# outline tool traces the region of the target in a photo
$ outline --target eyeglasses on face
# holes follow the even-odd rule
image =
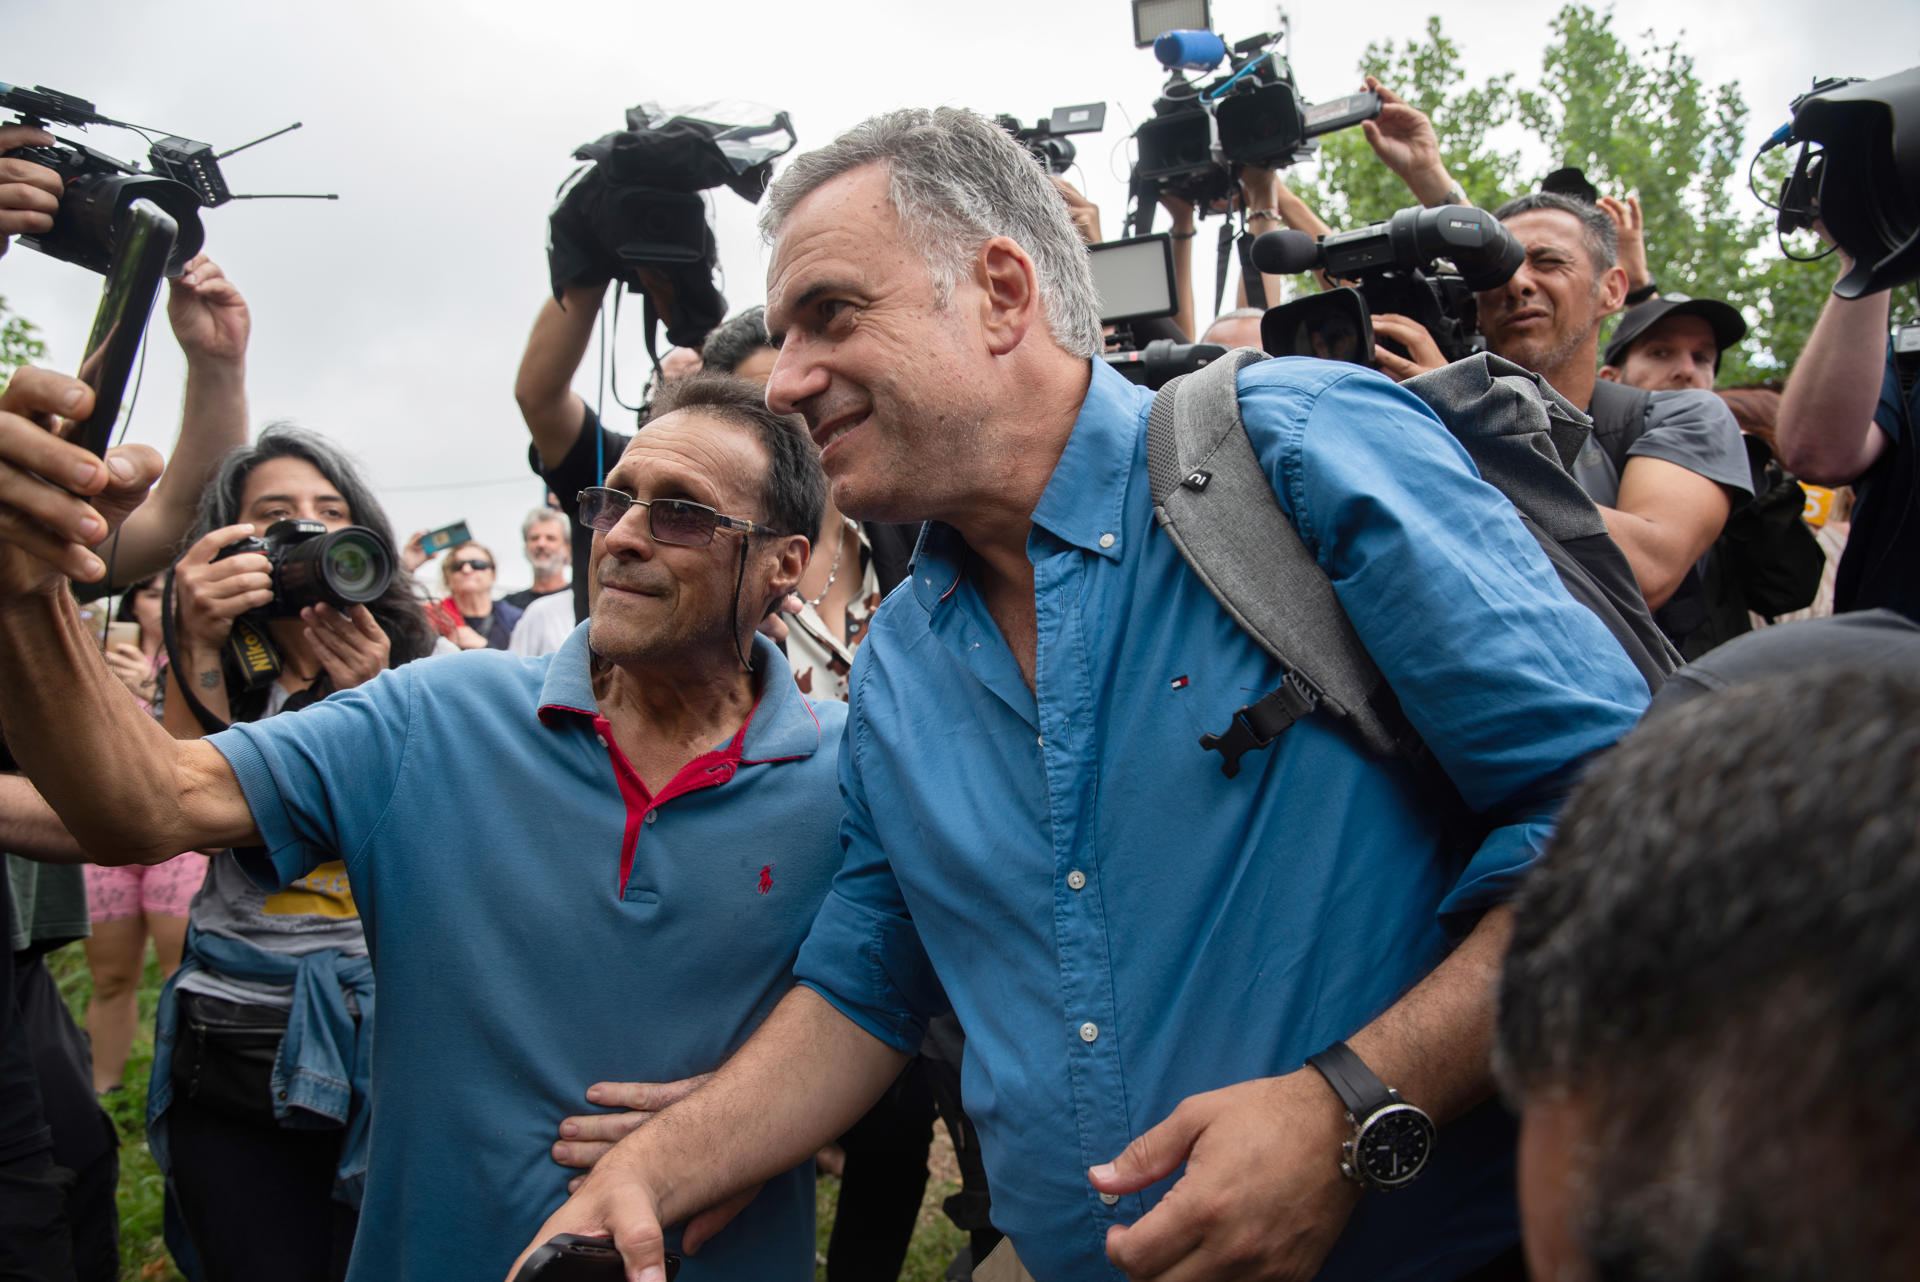
[[[490,560],[480,559],[462,559],[449,561],[448,568],[453,571],[461,571],[465,570],[482,571],[492,570],[494,566]]]
[[[641,500],[614,489],[591,486],[578,492],[578,518],[582,525],[601,532],[611,531],[635,505],[646,509],[649,534],[658,543],[683,546],[706,546],[712,542],[716,529],[726,529],[745,534],[779,535],[779,531],[746,519],[724,515],[705,505],[681,499]]]

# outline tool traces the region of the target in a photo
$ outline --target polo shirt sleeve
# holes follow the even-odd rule
[[[1328,576],[1357,633],[1395,691],[1407,716],[1474,811],[1494,825],[1439,907],[1442,924],[1455,931],[1468,928],[1482,911],[1508,898],[1551,834],[1553,817],[1585,762],[1630,729],[1649,700],[1644,681],[1599,619],[1572,599],[1508,499],[1481,479],[1463,448],[1417,397],[1370,370],[1278,360],[1249,367],[1241,376],[1241,405],[1255,449],[1294,525]]]
[[[1738,423],[1727,404],[1710,390],[1686,389],[1650,393],[1644,432],[1628,449],[1627,458],[1650,457],[1669,462],[1715,482],[1740,496],[1752,497],[1751,471]]]
[[[844,860],[795,963],[795,976],[876,1039],[907,1055],[918,1054],[928,1019],[949,1006],[906,907],[902,893],[878,840],[860,770],[862,752],[872,751],[858,703],[859,684],[872,657],[872,641],[855,657],[847,729],[840,748],[841,791],[847,807],[840,832]]]
[[[1888,358],[1884,366],[1882,387],[1873,420],[1889,437],[1890,442],[1899,442],[1903,435],[1903,416],[1897,370],[1890,346]],[[1890,457],[1892,451],[1882,451],[1881,460]]]
[[[262,846],[234,852],[244,870],[261,887],[276,891],[323,862],[343,860],[358,895],[364,894],[365,843],[382,818],[397,786],[407,743],[414,683],[412,664],[384,672],[361,686],[333,694],[304,709],[234,726],[207,740],[229,761],[262,838]]]

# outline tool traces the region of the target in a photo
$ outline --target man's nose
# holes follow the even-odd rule
[[[809,355],[808,343],[790,336],[779,350],[766,387],[766,399],[769,409],[782,414],[800,412],[803,403],[825,391],[829,379],[823,367]]]

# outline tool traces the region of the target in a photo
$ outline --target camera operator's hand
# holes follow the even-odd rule
[[[1390,338],[1406,348],[1412,359],[1399,357],[1377,342],[1373,351],[1377,367],[1397,382],[1443,367],[1447,362],[1427,329],[1412,319],[1388,313],[1379,313],[1371,318],[1376,337]]]
[[[234,620],[247,612],[265,607],[273,598],[271,563],[263,553],[247,552],[216,560],[222,548],[256,533],[254,525],[242,523],[213,530],[194,543],[176,564],[174,589],[180,642],[188,654],[182,658],[192,668],[191,658],[215,657],[232,631]]]
[[[16,370],[0,397],[0,603],[32,594],[47,594],[63,590],[65,578],[92,583],[105,573],[105,564],[92,550],[140,504],[162,468],[159,453],[144,445],[115,446],[104,460],[55,434],[57,417],[85,417],[92,409],[93,393],[83,382],[46,370],[26,366]]]
[[[0,255],[4,254],[14,234],[43,234],[51,230],[64,185],[58,171],[29,160],[0,155]],[[52,146],[57,141],[44,131],[18,124],[0,125],[0,153],[27,146]]]
[[[1629,194],[1624,201],[1603,195],[1597,205],[1615,223],[1618,243],[1617,256],[1619,265],[1626,273],[1629,293],[1637,291],[1652,284],[1644,237],[1644,219],[1638,196]]]
[[[202,253],[188,262],[181,276],[170,279],[167,312],[174,334],[190,364],[200,361],[237,362],[245,357],[250,333],[250,313],[242,295],[215,262]]]
[[[1448,203],[1458,189],[1442,160],[1437,133],[1427,115],[1404,101],[1372,75],[1365,78],[1365,88],[1377,94],[1384,104],[1378,118],[1362,123],[1363,134],[1377,156],[1402,180],[1423,206],[1432,207]]]
[[[387,668],[390,656],[390,640],[364,605],[355,605],[346,613],[323,602],[300,611],[306,637],[337,690],[351,689],[366,682]]]
[[[1070,216],[1083,241],[1089,244],[1096,244],[1102,241],[1098,207],[1091,202],[1075,187],[1059,176],[1053,175],[1050,180],[1065,202]]]

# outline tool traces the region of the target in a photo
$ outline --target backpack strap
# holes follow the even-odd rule
[[[1155,515],[1188,564],[1232,618],[1281,665],[1286,678],[1280,687],[1236,712],[1231,726],[1223,734],[1202,736],[1202,747],[1222,753],[1224,774],[1237,776],[1241,754],[1264,748],[1305,714],[1320,708],[1344,722],[1370,752],[1415,757],[1425,749],[1346,616],[1327,577],[1283,511],[1248,438],[1240,410],[1237,375],[1244,366],[1267,358],[1254,349],[1235,349],[1202,369],[1169,381],[1154,398],[1148,426],[1148,470]]]

